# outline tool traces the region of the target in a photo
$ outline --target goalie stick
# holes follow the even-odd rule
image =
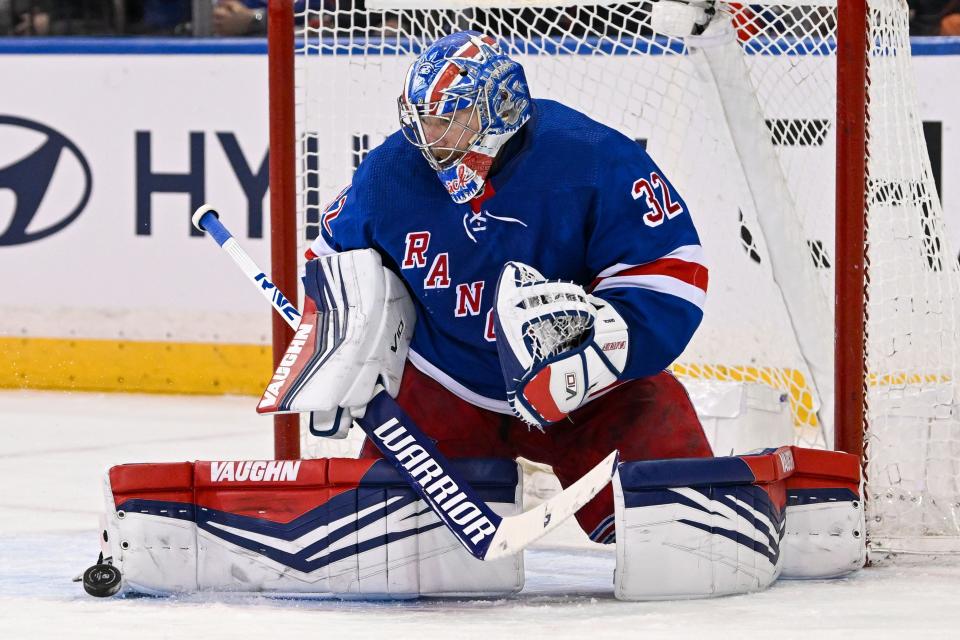
[[[570,517],[609,483],[617,466],[619,455],[616,449],[586,474],[559,494],[530,510],[511,516],[501,516],[493,512],[408,416],[382,387],[368,404],[363,418],[355,418],[356,423],[395,467],[471,555],[482,560],[492,560],[517,553]],[[207,232],[228,254],[291,327],[298,329],[302,316],[254,262],[220,221],[217,212],[207,204],[193,213],[192,222],[199,230]]]

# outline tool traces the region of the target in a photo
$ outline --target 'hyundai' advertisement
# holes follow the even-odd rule
[[[0,190],[13,198],[0,212],[7,216],[5,225],[0,226],[0,246],[18,245],[40,240],[65,228],[82,214],[89,201],[92,188],[92,176],[90,166],[82,152],[70,139],[58,131],[44,124],[23,118],[0,115]]]

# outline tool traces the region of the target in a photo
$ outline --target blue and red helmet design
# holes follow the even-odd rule
[[[495,38],[473,31],[462,31],[442,38],[429,47],[411,64],[404,82],[404,90],[398,101],[402,131],[408,140],[419,149],[455,202],[466,202],[480,192],[496,154],[502,146],[530,118],[531,100],[522,66],[503,53]]]

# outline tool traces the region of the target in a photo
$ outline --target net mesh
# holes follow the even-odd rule
[[[908,13],[889,0],[870,5],[871,44],[869,77],[868,212],[868,407],[866,440],[869,528],[877,546],[900,551],[956,551],[960,519],[960,423],[956,405],[958,288],[956,252],[949,248],[941,206],[927,155],[921,145],[923,137],[909,62]]]
[[[828,3],[743,5],[718,3],[714,24],[730,25],[751,108],[733,108],[717,85],[704,80],[716,67],[701,53],[708,48],[695,38],[675,37],[652,29],[653,2],[548,7],[542,1],[511,8],[402,9],[367,10],[357,1],[340,0],[298,15],[297,128],[301,143],[299,195],[301,241],[305,245],[319,234],[322,205],[345,185],[366,153],[398,128],[395,106],[407,65],[426,45],[456,29],[474,29],[497,36],[508,53],[524,65],[533,97],[557,99],[630,136],[645,147],[685,199],[697,225],[712,272],[703,325],[673,370],[682,378],[761,382],[789,394],[799,445],[827,448],[833,439],[816,414],[830,400],[829,376],[817,372],[822,353],[831,353],[833,280],[836,107],[835,7]],[[925,151],[911,77],[906,4],[893,0],[870,0],[868,254],[868,510],[872,545],[907,550],[916,538],[954,541],[958,534],[960,443],[955,394],[958,280],[956,254],[948,249],[942,214]],[[785,187],[766,200],[756,197],[769,173],[758,179],[749,162],[768,150]],[[802,257],[795,274],[779,272],[773,266],[786,245]],[[773,237],[777,220],[796,220],[797,234]],[[356,452],[356,441],[322,449],[329,456]],[[760,119],[745,125],[744,112],[756,109]],[[754,130],[753,147],[743,142],[742,130]]]

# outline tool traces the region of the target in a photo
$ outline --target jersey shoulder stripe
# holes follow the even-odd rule
[[[642,264],[627,264],[619,263],[602,271],[590,286],[593,291],[607,290],[616,287],[635,287],[653,290],[682,298],[702,309],[707,289],[709,272],[704,260],[701,247],[697,245],[683,245],[658,259]]]

